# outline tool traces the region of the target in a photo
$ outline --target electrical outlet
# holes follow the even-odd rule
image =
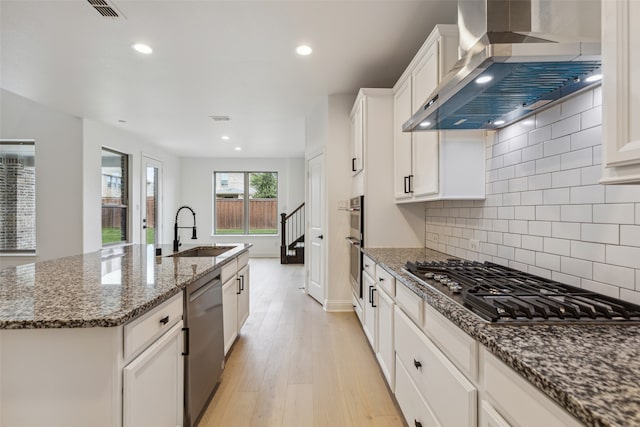
[[[469,242],[469,249],[473,251],[479,251],[479,240],[475,239],[470,239]]]

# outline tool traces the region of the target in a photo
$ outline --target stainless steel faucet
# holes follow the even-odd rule
[[[173,251],[178,252],[180,245],[181,247],[180,238],[178,232],[178,228],[192,228],[192,235],[191,239],[197,239],[196,228],[196,215],[194,211],[191,207],[185,205],[180,207],[177,211],[175,219],[174,229]],[[193,216],[193,227],[178,227],[178,216],[181,210],[186,208],[192,212]]]

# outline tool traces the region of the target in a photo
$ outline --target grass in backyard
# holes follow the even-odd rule
[[[102,229],[102,244],[118,243],[123,241],[122,236],[122,230],[119,228],[107,227]]]
[[[240,229],[217,229],[216,231],[216,235],[223,235],[227,234],[231,235],[238,234],[244,234],[244,230]],[[249,229],[249,234],[277,234],[277,229],[251,229],[250,231]]]

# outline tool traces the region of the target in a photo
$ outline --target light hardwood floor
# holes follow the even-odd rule
[[[277,259],[251,259],[251,313],[234,346],[229,352],[221,384],[200,423],[199,427],[241,427],[245,426],[266,427],[359,427],[363,426],[392,427],[406,425],[387,388],[374,356],[354,313],[326,313],[318,303],[303,293],[304,281],[303,267],[296,265],[281,265]]]

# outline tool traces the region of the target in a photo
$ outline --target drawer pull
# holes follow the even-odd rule
[[[375,297],[373,296],[373,292],[377,291],[377,288],[373,288],[372,291],[372,299],[371,304],[372,308],[376,308],[378,306],[376,305],[375,304]]]
[[[422,427],[422,423],[417,420],[414,420],[415,427]]]
[[[413,362],[416,369],[420,369],[422,367],[422,363],[419,361],[415,359],[414,358]]]
[[[379,281],[382,282],[384,281],[384,278],[383,277],[379,277]]]
[[[166,325],[169,321],[169,317],[168,315],[160,319],[160,323],[163,325]]]
[[[237,278],[236,279],[238,283],[238,288],[237,286],[238,292],[237,290],[236,294],[240,295],[242,290],[241,285],[241,280],[239,277]]]
[[[365,266],[364,264],[365,268],[369,268],[369,264],[365,264]]]

